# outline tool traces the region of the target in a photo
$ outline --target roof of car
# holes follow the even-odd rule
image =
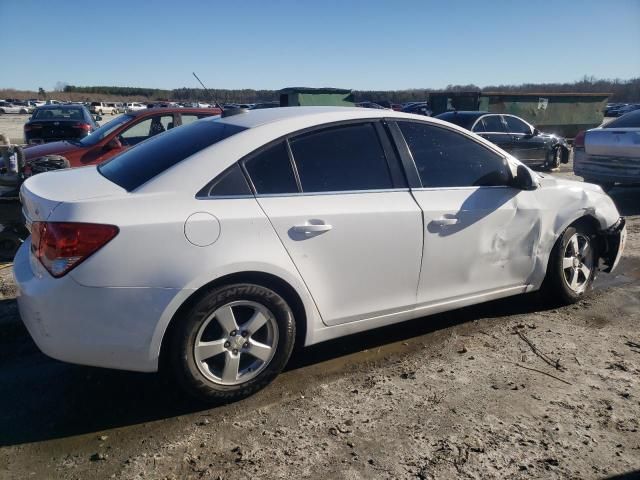
[[[253,128],[262,125],[284,121],[298,119],[305,119],[309,120],[316,117],[319,121],[336,121],[352,119],[392,116],[407,116],[407,118],[416,118],[414,115],[404,114],[385,109],[372,109],[357,107],[339,107],[327,106],[299,107],[283,107],[264,109],[249,110],[245,112],[222,118],[217,121],[247,128]]]
[[[159,112],[168,113],[181,113],[185,114],[194,113],[199,114],[206,113],[210,115],[219,115],[215,108],[195,108],[173,107],[153,107],[129,112],[128,111],[127,115],[137,117]]]

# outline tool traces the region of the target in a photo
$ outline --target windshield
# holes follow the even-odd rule
[[[84,115],[81,108],[45,108],[43,109],[38,109],[34,112],[33,117],[34,120],[73,120],[84,121]]]
[[[128,115],[121,115],[101,126],[96,130],[80,140],[79,141],[82,145],[89,146],[94,145],[103,139],[112,132],[124,123],[128,122],[135,117]]]

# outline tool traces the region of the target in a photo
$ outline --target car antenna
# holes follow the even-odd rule
[[[224,109],[217,101],[196,74],[195,72],[192,72],[193,75],[201,85],[203,88],[209,95],[213,100],[216,106],[222,110],[224,110]]]

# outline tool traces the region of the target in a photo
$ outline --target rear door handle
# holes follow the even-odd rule
[[[308,236],[310,236],[314,234],[321,233],[331,230],[333,228],[332,225],[327,224],[323,223],[312,223],[308,222],[302,225],[295,225],[293,228],[294,232],[303,233]]]
[[[440,226],[453,225],[457,224],[460,220],[456,217],[440,217],[442,218],[435,219],[431,222],[433,223]]]

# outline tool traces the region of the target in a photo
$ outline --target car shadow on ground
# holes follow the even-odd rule
[[[186,398],[164,375],[127,372],[71,365],[51,359],[40,353],[24,328],[20,326],[9,338],[0,336],[0,383],[3,387],[0,397],[0,446],[5,446],[61,438],[174,417],[206,410],[210,408]],[[534,295],[523,295],[422,318],[345,337],[300,350],[290,360],[287,370],[304,374],[306,368],[315,368],[323,362],[344,356],[424,335],[456,325],[478,319],[529,313],[544,308]],[[268,391],[260,393],[266,402],[271,402]],[[302,375],[296,375],[298,381]]]

